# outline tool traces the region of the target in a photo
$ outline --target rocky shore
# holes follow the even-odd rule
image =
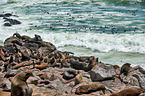
[[[43,41],[40,36],[35,34],[34,38],[29,37],[24,35],[22,36],[18,33],[14,33],[11,37],[7,38],[4,43],[4,46],[0,46],[0,96],[10,96],[12,88],[11,89],[13,79],[18,73],[28,71],[32,71],[32,76],[29,77],[26,82],[33,90],[32,96],[76,96],[80,95],[85,96],[123,96],[145,96],[145,71],[141,66],[132,67],[130,63],[122,64],[121,68],[117,65],[106,64],[102,63],[99,59],[93,56],[86,56],[80,57],[74,56],[74,53],[65,51],[65,52],[58,51],[56,47],[52,43]]]

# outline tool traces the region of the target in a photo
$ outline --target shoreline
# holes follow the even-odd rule
[[[50,42],[46,42],[42,40],[41,36],[35,34],[34,38],[24,35],[21,36],[19,33],[14,33],[13,35],[5,40],[4,45],[0,47],[0,78],[0,82],[0,87],[3,88],[3,91],[7,91],[11,89],[10,84],[11,86],[11,81],[15,76],[17,74],[22,71],[31,70],[34,75],[27,80],[28,85],[32,87],[34,93],[32,95],[35,96],[34,94],[42,96],[45,94],[50,94],[53,96],[72,96],[83,95],[88,94],[86,95],[110,96],[114,93],[121,94],[120,91],[131,90],[135,90],[141,94],[144,94],[145,90],[145,72],[144,68],[139,66],[135,66],[135,67],[128,63],[125,63],[120,67],[117,65],[106,64],[101,62],[98,57],[90,56],[75,56],[72,52],[64,51],[58,51],[56,47]],[[131,94],[127,92],[126,94]],[[135,94],[137,93],[132,93]],[[142,96],[144,95],[139,95]]]

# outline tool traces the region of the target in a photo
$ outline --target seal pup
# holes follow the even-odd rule
[[[31,96],[32,95],[32,91],[33,91],[31,87],[28,86],[26,81],[32,74],[32,72],[30,71],[23,71],[19,73],[15,76],[14,77],[11,82],[11,96]]]

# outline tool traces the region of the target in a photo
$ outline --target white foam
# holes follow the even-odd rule
[[[3,4],[7,3],[7,0],[0,0],[0,5]]]
[[[93,51],[96,50],[103,52],[108,52],[112,50],[120,51],[125,52],[134,52],[145,53],[145,35],[138,34],[134,35],[130,34],[109,34],[91,33],[49,33],[47,34],[45,33],[41,34],[45,41],[49,41],[56,45],[58,47],[68,45],[78,46],[92,49]]]

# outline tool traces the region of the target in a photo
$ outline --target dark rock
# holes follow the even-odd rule
[[[92,81],[95,82],[99,82],[97,81],[101,82],[100,81],[110,80],[114,80],[114,77],[113,76],[107,77],[103,77],[98,73],[93,72],[95,71],[89,71],[90,76]]]
[[[4,17],[4,14],[0,14],[0,17]]]
[[[7,13],[3,15],[6,17],[9,17],[13,15],[11,13]]]
[[[37,51],[39,47],[39,45],[35,43],[25,43],[24,45],[25,47],[34,51]]]
[[[64,84],[58,79],[56,80],[55,80],[51,82],[50,83],[50,84],[46,87],[51,88],[58,90],[59,94],[60,93],[68,92],[68,94],[71,89],[71,87]]]
[[[3,15],[7,17],[9,17],[13,15],[11,13],[7,13]]]
[[[3,18],[5,19],[4,22],[8,22],[12,25],[16,25],[21,24],[21,22],[15,19]]]
[[[103,77],[112,77],[113,75],[117,75],[116,74],[115,70],[112,65],[108,65],[101,63],[99,65],[95,65],[91,70],[92,71],[99,74]]]
[[[4,26],[11,26],[13,25],[9,22],[5,23],[4,22]]]

